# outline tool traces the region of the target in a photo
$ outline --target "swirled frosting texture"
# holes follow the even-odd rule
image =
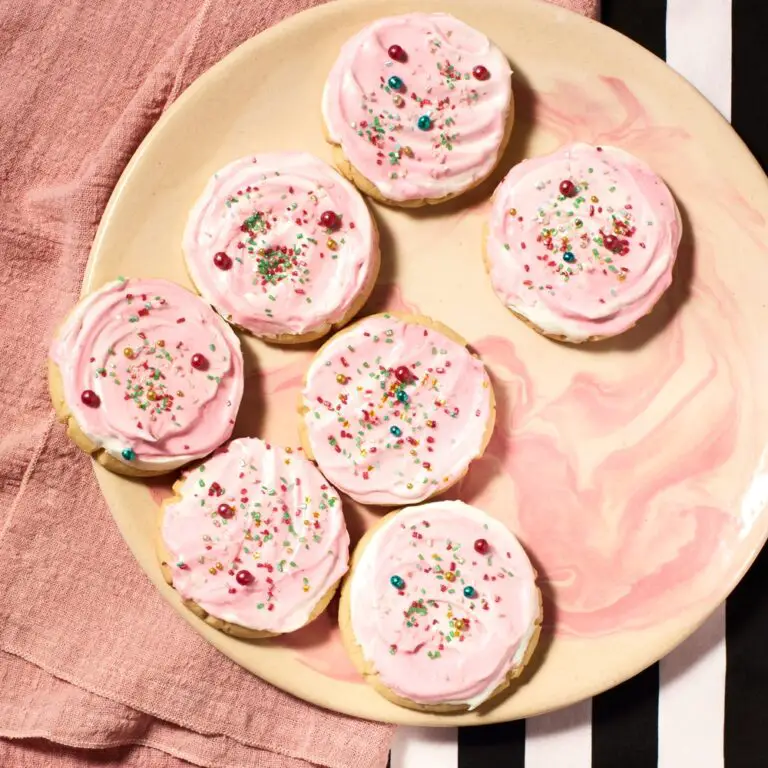
[[[329,138],[341,147],[350,163],[387,198],[394,201],[435,199],[460,193],[488,175],[495,166],[505,135],[512,97],[510,65],[502,52],[484,35],[449,15],[416,13],[377,20],[346,42],[327,79],[323,97],[323,113]],[[388,52],[392,44],[402,47],[405,60],[392,60]],[[429,117],[430,127],[426,130],[419,129],[419,118]],[[487,79],[473,76],[476,67],[485,67]],[[392,76],[403,82],[398,89],[389,85]]]
[[[183,241],[187,267],[198,290],[228,320],[259,336],[298,335],[333,325],[347,316],[360,293],[376,279],[372,273],[378,266],[378,237],[366,204],[356,189],[325,163],[309,154],[285,152],[257,155],[236,160],[216,173],[191,211]],[[320,219],[324,212],[333,212],[339,224],[331,228],[322,225]],[[214,260],[217,253],[224,253],[230,261],[227,269],[218,268]]]
[[[349,542],[340,499],[311,462],[293,452],[273,446],[253,437],[235,440],[203,464],[187,473],[177,491],[179,498],[165,506],[161,535],[166,548],[172,557],[173,585],[183,598],[194,601],[214,617],[255,630],[277,633],[291,632],[306,624],[320,601],[347,571]]]
[[[649,312],[670,283],[682,229],[678,210],[670,191],[646,164],[621,149],[576,143],[563,148],[550,155],[525,161],[512,169],[495,192],[487,241],[487,254],[493,288],[506,306],[523,316],[547,334],[563,336],[574,342],[622,333]],[[560,192],[563,182],[574,185],[567,195]]]
[[[482,363],[463,346],[442,333],[416,321],[388,314],[372,315],[336,335],[321,348],[308,370],[302,396],[304,425],[311,450],[322,471],[334,485],[357,500],[371,504],[394,505],[422,501],[452,484],[465,472],[470,462],[483,452],[495,418],[493,395],[487,373]]]
[[[445,501],[407,508],[387,519],[373,535],[354,568],[350,588],[351,628],[364,656],[379,675],[381,683],[398,695],[420,704],[466,704],[473,709],[488,698],[514,668],[521,666],[540,617],[540,602],[533,568],[519,542],[503,524],[476,508],[459,501]],[[487,551],[480,553],[474,548],[478,539],[487,543]]]
[[[206,455],[230,437],[243,392],[243,361],[238,337],[203,300],[172,282],[152,279],[134,279],[111,282],[85,298],[68,317],[53,340],[49,354],[60,370],[66,403],[80,428],[90,440],[118,460],[140,468],[165,470]],[[95,408],[82,402],[82,393],[88,389],[97,395],[99,403]],[[202,368],[193,368],[192,357],[202,355]]]

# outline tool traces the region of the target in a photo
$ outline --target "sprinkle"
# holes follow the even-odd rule
[[[406,585],[402,577],[398,575],[394,575],[390,577],[390,582],[393,587],[400,590]]]

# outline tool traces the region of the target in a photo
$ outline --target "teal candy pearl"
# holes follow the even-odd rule
[[[464,596],[468,598],[471,598],[475,596],[475,591],[473,587],[471,586],[465,586],[463,592]]]
[[[404,84],[401,78],[397,76],[394,75],[388,78],[388,83],[389,86],[392,90],[399,91],[402,89]]]
[[[390,582],[392,586],[399,590],[403,588],[405,584],[403,578],[398,575],[394,575],[390,577]]]
[[[396,396],[398,401],[402,403],[408,403],[409,397],[405,390],[399,389]]]
[[[390,427],[390,432],[393,436],[397,437],[401,437],[402,431],[399,427],[395,426]]]
[[[431,128],[432,124],[431,118],[427,115],[422,115],[418,120],[417,124],[419,129],[423,131],[429,130]]]
[[[571,252],[567,252],[563,254],[563,260],[568,263],[573,263],[577,260],[576,259],[575,255]]]
[[[123,458],[127,461],[133,461],[136,457],[134,450],[130,448],[123,449],[121,454]]]

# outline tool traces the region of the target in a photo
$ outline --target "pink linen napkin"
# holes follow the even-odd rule
[[[156,120],[192,80],[236,45],[288,15],[317,4],[317,0],[67,0],[0,0],[0,289],[0,410],[0,765],[17,767],[107,765],[172,768],[184,765],[275,768],[367,768],[385,763],[392,728],[329,713],[298,701],[245,672],[202,640],[159,596],[134,561],[112,521],[92,475],[89,461],[67,441],[52,415],[46,389],[45,358],[54,323],[75,303],[94,233],[108,197],[128,159]],[[552,0],[594,16],[597,0]]]

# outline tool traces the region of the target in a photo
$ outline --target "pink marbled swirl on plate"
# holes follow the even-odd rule
[[[329,139],[341,148],[350,164],[371,183],[385,200],[404,204],[443,199],[459,194],[488,176],[497,163],[507,137],[512,101],[511,70],[505,55],[484,34],[445,13],[414,13],[380,19],[365,27],[344,44],[326,82],[322,102],[323,114]]]
[[[621,334],[649,312],[670,284],[683,228],[674,198],[662,180],[643,162],[620,148],[574,143],[552,154],[524,161],[511,170],[494,193],[486,244],[486,255],[493,288],[504,304],[545,334],[575,343]]]

